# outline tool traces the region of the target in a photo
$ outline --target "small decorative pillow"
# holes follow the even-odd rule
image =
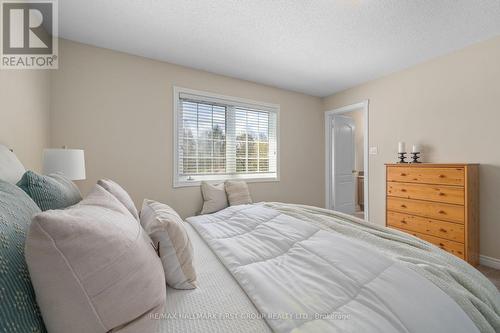
[[[196,288],[196,275],[193,263],[193,248],[190,240],[184,227],[184,222],[176,212],[169,206],[149,199],[145,199],[142,207],[140,219],[142,225],[158,248],[158,255],[160,256],[165,275],[166,283],[171,287],[177,289],[192,289]]]
[[[129,211],[136,220],[139,221],[139,215],[135,205],[133,201],[130,196],[125,189],[115,182],[111,180],[107,179],[100,179],[97,183],[117,198]]]
[[[245,181],[225,181],[225,190],[227,194],[230,206],[240,205],[245,204],[252,204],[252,198],[251,198],[247,184]]]
[[[40,209],[27,194],[16,185],[0,180],[0,332],[37,332],[42,333],[46,332],[38,306],[35,299],[35,295],[24,256],[24,246],[26,235],[30,225],[32,215],[40,213]]]
[[[77,186],[73,182],[62,175],[58,174],[40,175],[32,171],[26,171],[17,185],[25,191],[41,209],[43,211],[54,209],[63,209],[73,205],[82,200],[81,194]]]
[[[99,185],[95,185],[87,197],[78,204],[63,210],[50,210],[34,216],[27,237],[25,255],[38,303],[48,331],[52,333],[85,332],[105,333],[118,331],[139,332],[157,332],[159,322],[151,319],[148,314],[161,312],[165,303],[166,291],[163,269],[151,240],[142,228],[123,205],[111,194]]]
[[[201,189],[204,202],[201,214],[208,214],[213,213],[228,207],[227,197],[224,183],[217,185],[213,185],[207,182],[203,181],[201,184]]]
[[[24,167],[15,154],[6,147],[0,144],[0,179],[4,181],[8,182],[12,184],[16,184],[21,178],[25,171]]]

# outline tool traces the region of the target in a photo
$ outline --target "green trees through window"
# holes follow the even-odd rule
[[[181,99],[180,104],[179,135],[178,146],[179,171],[181,175],[236,174],[248,174],[276,172],[276,114],[264,111],[254,110],[226,105],[213,104]]]

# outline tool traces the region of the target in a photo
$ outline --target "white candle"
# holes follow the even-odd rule
[[[398,151],[399,153],[403,153],[406,152],[405,142],[399,142],[398,145]]]
[[[415,145],[412,146],[412,152],[415,153],[420,152],[420,146],[415,144]]]

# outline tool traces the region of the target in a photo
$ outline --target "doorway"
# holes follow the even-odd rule
[[[368,113],[368,100],[325,112],[326,182],[326,208],[352,215],[362,219],[368,220],[369,215],[368,210]]]

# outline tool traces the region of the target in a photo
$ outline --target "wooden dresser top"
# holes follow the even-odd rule
[[[387,163],[384,165],[394,167],[430,167],[434,168],[439,167],[437,168],[451,167],[449,168],[468,166],[473,166],[480,165],[477,163]]]

